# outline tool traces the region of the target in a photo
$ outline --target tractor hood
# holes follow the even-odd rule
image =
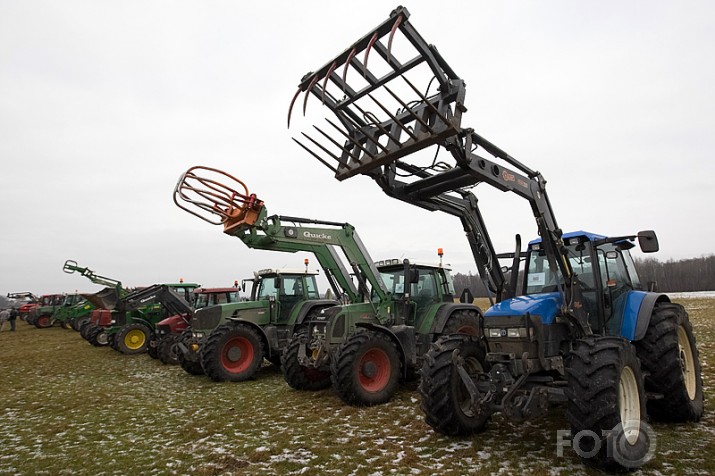
[[[533,316],[539,316],[544,324],[550,324],[561,308],[562,302],[561,295],[557,292],[552,293],[538,294],[520,296],[502,301],[489,308],[484,314],[485,318],[505,316],[526,315],[527,313]]]

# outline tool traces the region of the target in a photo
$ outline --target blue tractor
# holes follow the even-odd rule
[[[491,304],[484,314],[481,336],[449,334],[434,342],[423,361],[419,391],[426,422],[438,432],[456,436],[482,431],[495,412],[519,421],[542,415],[554,403],[564,403],[573,439],[579,441],[578,455],[588,464],[611,469],[630,469],[646,464],[656,450],[647,419],[681,422],[698,420],[703,415],[703,388],[695,337],[685,309],[651,287],[643,288],[629,251],[637,241],[642,252],[658,252],[658,240],[653,230],[613,238],[585,232],[563,233],[556,220],[541,173],[526,166],[470,128],[460,126],[465,107],[466,86],[434,46],[427,43],[415,29],[405,8],[397,7],[384,22],[353,43],[350,47],[301,79],[287,116],[289,128],[293,106],[303,93],[302,110],[305,116],[310,96],[315,97],[312,107],[326,107],[335,117],[326,119],[327,127],[310,123],[295,141],[343,180],[359,175],[370,177],[389,196],[427,210],[444,212],[460,219]],[[497,254],[479,209],[474,187],[484,184],[528,201],[540,236],[522,251],[518,234],[514,253]],[[510,266],[502,267],[499,260],[512,258]],[[463,293],[462,301],[472,302],[470,293]]]

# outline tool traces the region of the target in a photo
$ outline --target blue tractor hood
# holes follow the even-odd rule
[[[496,304],[487,310],[484,314],[485,318],[504,316],[526,315],[528,313],[533,316],[539,316],[543,324],[551,324],[561,308],[562,302],[561,295],[557,292],[549,293],[528,295],[507,299]]]

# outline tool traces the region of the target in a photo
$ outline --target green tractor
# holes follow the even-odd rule
[[[253,280],[244,280],[241,287],[245,290],[246,281],[253,281],[251,298],[247,301],[206,307],[196,311],[191,322],[192,333],[184,335],[178,346],[180,350],[179,359],[183,369],[192,374],[205,374],[214,380],[242,381],[252,378],[260,368],[264,359],[280,366],[280,355],[292,333],[311,317],[324,309],[338,304],[337,299],[321,299],[316,280],[317,273],[308,271],[308,259],[304,269],[268,269],[257,272]],[[359,237],[351,225],[275,215],[268,217],[264,204],[253,195],[249,195],[243,183],[224,172],[204,167],[194,167],[181,176],[175,191],[175,203],[181,208],[213,224],[223,224],[225,233],[238,237],[248,248],[294,253],[300,251],[312,252],[320,264],[335,296],[347,301],[363,301],[368,293],[356,289],[350,274],[340,260],[337,250],[342,250],[354,265],[356,271],[373,265],[365,257]],[[180,204],[178,200],[198,206],[199,210],[210,210],[210,214],[198,214]],[[220,180],[238,184],[243,193],[222,184]],[[215,203],[208,208],[203,206],[208,199]],[[211,215],[219,215],[218,221]]]
[[[111,312],[111,320],[108,327],[104,328],[100,331],[105,333],[108,344],[115,350],[127,355],[141,354],[148,351],[155,332],[156,325],[161,321],[173,315],[188,313],[192,311],[192,301],[193,291],[201,286],[198,283],[180,283],[156,284],[133,292],[122,298]]]
[[[224,232],[238,237],[251,248],[285,251],[313,251],[327,275],[335,279],[334,291],[348,297],[342,304],[335,302],[301,302],[281,331],[281,339],[270,340],[275,323],[267,322],[265,327],[257,326],[239,312],[228,318],[232,322],[224,328],[216,327],[217,336],[231,328],[253,326],[260,337],[264,328],[268,350],[264,355],[272,361],[282,348],[281,361],[286,381],[295,388],[307,390],[325,388],[331,384],[345,402],[352,404],[377,404],[389,400],[394,393],[400,378],[413,375],[430,343],[444,332],[463,332],[474,335],[480,334],[480,312],[472,303],[455,303],[452,282],[447,267],[398,261],[384,263],[379,271],[351,225],[281,216],[268,217],[263,202],[250,194],[243,183],[225,173],[203,167],[194,167],[182,176],[175,190],[175,203],[179,198],[221,218],[213,223],[224,225]],[[214,345],[200,352],[203,369],[225,379],[230,374],[222,367],[230,362],[230,348],[221,337],[208,337]],[[242,192],[222,184],[218,179],[197,175],[197,170],[222,174],[244,187]],[[358,283],[356,291],[334,248],[340,249],[351,265]],[[259,366],[258,362],[244,374],[239,374],[236,379],[249,378]],[[215,311],[212,324],[218,323],[221,316]],[[195,319],[212,310],[206,309],[196,314]],[[246,352],[234,352],[234,358],[239,359]],[[186,210],[206,220],[211,220],[181,206]],[[307,226],[318,223],[320,229]],[[197,325],[195,330],[211,326]],[[382,276],[389,279],[387,286]]]
[[[470,244],[477,269],[492,302],[484,314],[484,332],[482,336],[447,335],[437,340],[424,357],[419,390],[426,422],[438,432],[457,436],[483,431],[496,412],[516,422],[539,417],[556,404],[565,405],[575,452],[585,463],[609,470],[629,470],[642,466],[655,456],[655,433],[646,420],[689,422],[701,419],[704,409],[702,376],[695,336],[685,308],[640,281],[630,253],[637,241],[642,253],[658,252],[657,234],[650,230],[623,236],[608,236],[582,231],[565,233],[559,228],[546,190],[544,177],[461,123],[465,107],[466,85],[432,44],[428,44],[410,23],[408,10],[398,6],[388,19],[320,68],[302,77],[291,107],[301,93],[314,96],[338,119],[327,119],[336,131],[331,135],[319,129],[321,137],[300,144],[334,172],[338,181],[366,174],[389,196],[430,211],[440,211],[459,218]],[[472,190],[479,183],[526,200],[536,221],[538,236],[523,252],[518,234],[514,253],[496,254]],[[575,189],[572,200],[585,206],[594,200]],[[510,259],[510,267],[501,268],[500,258]],[[519,288],[520,267],[524,277]]]
[[[56,309],[51,318],[51,325],[59,325],[66,329],[73,329],[75,319],[83,319],[89,316],[94,307],[82,294],[76,293],[66,295],[62,306]]]

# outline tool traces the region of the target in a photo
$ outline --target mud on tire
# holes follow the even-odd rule
[[[566,362],[566,372],[568,384],[566,391],[568,402],[566,415],[571,425],[572,436],[587,431],[587,437],[580,438],[579,445],[583,461],[587,464],[607,470],[621,470],[639,467],[652,457],[650,435],[643,423],[646,418],[645,393],[640,363],[634,346],[622,337],[591,337],[575,341]]]
[[[484,430],[489,420],[489,415],[480,414],[470,408],[470,396],[461,379],[451,357],[457,348],[464,361],[464,367],[471,377],[488,370],[485,361],[485,349],[477,337],[462,335],[445,335],[432,344],[424,359],[420,372],[421,380],[418,390],[421,397],[421,408],[425,414],[425,422],[437,432],[451,436],[472,434]]]
[[[204,371],[201,365],[199,355],[189,349],[191,349],[192,331],[185,331],[177,340],[177,344],[180,343],[190,350],[187,351],[191,353],[193,358],[188,358],[181,350],[177,349],[177,360],[182,369],[191,375],[204,375]]]
[[[663,302],[656,304],[644,338],[635,344],[643,368],[647,373],[645,380],[645,387],[647,391],[663,395],[663,398],[648,400],[647,407],[649,415],[657,420],[676,422],[697,421],[701,418],[704,409],[703,398],[703,387],[699,357],[694,334],[686,311],[680,304]]]
[[[386,335],[378,331],[363,330],[349,336],[344,343],[340,346],[331,360],[331,376],[333,387],[344,402],[351,405],[374,405],[388,402],[396,391],[400,380],[401,370],[401,362],[399,352],[393,341]]]

